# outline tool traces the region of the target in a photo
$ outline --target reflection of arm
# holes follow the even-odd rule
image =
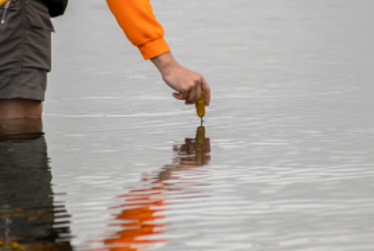
[[[137,46],[145,59],[149,59],[170,51],[170,50],[164,38],[164,31],[162,26],[156,19],[153,13],[151,4],[150,4],[149,0],[106,0],[112,12],[128,38],[133,45]]]

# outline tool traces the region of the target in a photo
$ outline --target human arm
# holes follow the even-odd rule
[[[159,70],[166,84],[176,91],[173,95],[176,99],[185,100],[185,104],[193,104],[200,98],[201,92],[201,88],[205,93],[205,103],[209,106],[210,98],[210,87],[201,75],[182,66],[176,61],[170,52],[170,48],[164,38],[164,30],[160,23],[156,20],[149,0],[107,0],[109,7],[116,18],[119,24],[132,44],[138,48],[145,59],[151,59]]]
[[[210,100],[210,88],[208,84],[202,75],[180,65],[174,58],[171,52],[167,52],[151,59],[156,66],[159,70],[165,83],[177,92],[173,93],[173,97],[179,100],[185,100],[185,104],[193,104],[197,102],[201,95],[201,90],[205,91],[205,104],[209,106]]]

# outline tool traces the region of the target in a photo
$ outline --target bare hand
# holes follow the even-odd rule
[[[208,106],[210,102],[210,87],[201,74],[197,73],[186,68],[180,65],[174,58],[170,52],[166,53],[151,59],[161,73],[164,81],[168,85],[177,92],[173,93],[173,97],[179,100],[185,100],[185,104],[195,104],[201,96],[201,90],[203,90],[205,94],[205,104]]]

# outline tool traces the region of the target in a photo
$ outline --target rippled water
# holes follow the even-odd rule
[[[205,142],[195,135],[200,122],[192,107],[187,107],[171,98],[171,94],[150,62],[143,62],[137,50],[128,43],[102,0],[71,1],[67,15],[55,20],[53,71],[50,75],[44,117],[44,128],[48,149],[41,154],[24,152],[19,159],[28,159],[29,153],[44,160],[39,171],[47,177],[39,184],[48,198],[45,204],[8,184],[6,178],[1,178],[2,190],[19,192],[19,198],[29,197],[33,204],[2,206],[2,227],[18,207],[29,212],[45,206],[50,216],[63,209],[65,234],[50,241],[67,243],[77,250],[244,250],[344,250],[357,251],[374,249],[374,122],[372,118],[374,66],[372,1],[290,0],[274,1],[243,0],[221,1],[195,0],[180,2],[161,0],[152,2],[156,14],[166,30],[166,37],[176,58],[189,67],[204,74],[213,89],[212,102],[205,118]],[[32,152],[45,148],[44,137],[28,143]],[[50,157],[53,187],[49,183],[50,173],[45,157]],[[3,150],[14,147],[9,142],[0,144]],[[59,223],[52,227],[48,222],[43,225],[49,229],[56,229]],[[28,183],[16,177],[22,185]],[[31,184],[27,191],[34,190]]]
[[[49,168],[46,144],[44,136],[40,134],[23,133],[22,135],[5,137],[1,132],[0,137],[0,201],[1,205],[0,212],[0,240],[1,250],[73,250],[69,242],[71,235],[70,236],[69,221],[70,217],[65,208],[64,203],[54,200],[54,194],[51,185],[52,176]]]

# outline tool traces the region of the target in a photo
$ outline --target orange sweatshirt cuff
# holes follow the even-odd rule
[[[163,37],[160,38],[155,40],[149,41],[145,43],[138,46],[139,49],[142,55],[145,60],[150,59],[170,51],[170,49],[166,41]]]

